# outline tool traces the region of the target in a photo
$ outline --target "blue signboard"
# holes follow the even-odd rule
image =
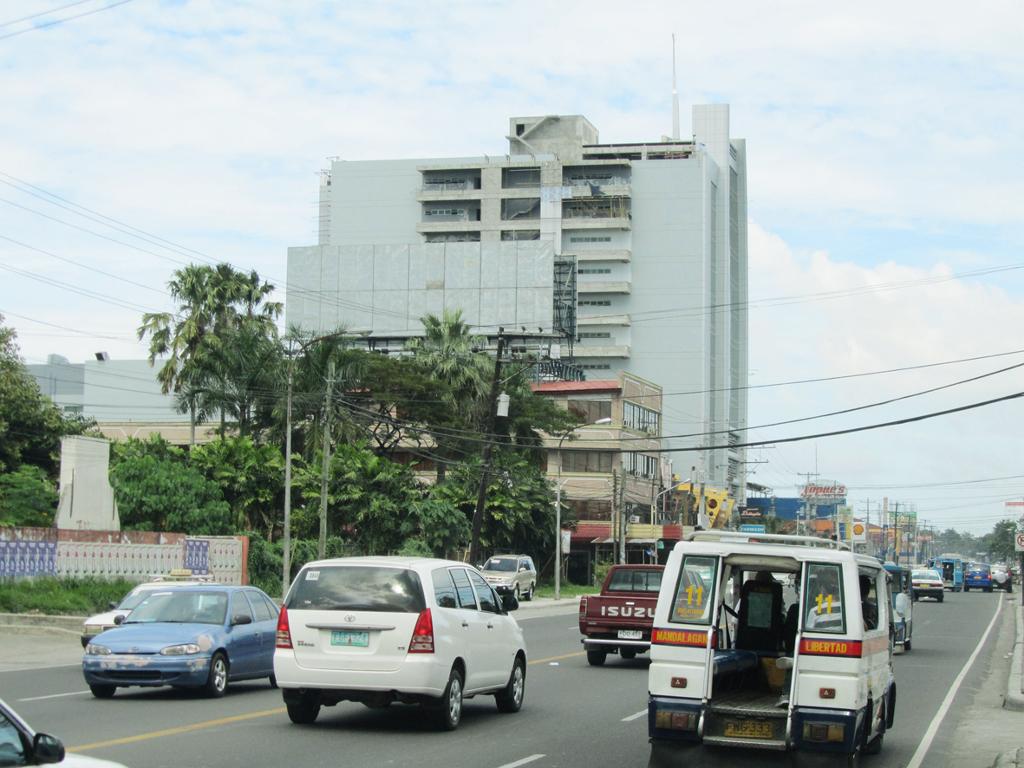
[[[739,528],[740,532],[755,533],[766,533],[766,526],[762,524],[742,524]]]

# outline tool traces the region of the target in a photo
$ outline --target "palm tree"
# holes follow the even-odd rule
[[[137,331],[138,339],[150,336],[149,361],[154,366],[158,356],[168,356],[156,375],[164,393],[176,392],[180,409],[190,412],[191,442],[194,446],[196,417],[202,411],[207,415],[216,402],[210,395],[209,382],[219,376],[220,391],[227,391],[228,370],[218,366],[218,352],[225,335],[245,323],[272,339],[276,339],[275,321],[282,309],[281,303],[266,301],[274,286],[261,280],[255,271],[245,274],[224,263],[214,266],[192,264],[175,272],[168,285],[171,297],[179,305],[176,313],[146,313]],[[225,430],[225,409],[223,401],[220,406],[222,437]]]

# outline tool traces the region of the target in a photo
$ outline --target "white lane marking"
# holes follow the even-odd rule
[[[513,762],[499,766],[499,768],[517,768],[545,757],[545,754],[535,754]]]
[[[980,641],[951,686],[939,709],[929,725],[921,742],[906,768],[920,768],[944,718],[951,706],[954,698],[966,676],[986,642],[997,621],[1003,601],[999,600],[994,615]]]
[[[621,722],[630,722],[646,715],[648,712],[647,708],[636,713],[623,718],[622,718]]]
[[[80,691],[54,694],[18,699],[17,702],[31,702],[64,697],[90,694],[89,689],[84,691]]]

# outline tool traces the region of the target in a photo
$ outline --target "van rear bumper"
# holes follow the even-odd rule
[[[703,723],[704,708],[700,699],[686,699],[673,697],[649,696],[648,711],[648,728],[649,738],[658,740],[694,743],[699,742]]]
[[[791,747],[796,750],[853,754],[859,733],[859,725],[863,717],[863,711],[802,707],[795,707],[792,712]]]
[[[274,669],[278,686],[283,689],[308,689],[374,692],[397,692],[435,698],[441,696],[448,682],[451,666],[444,663],[433,654],[410,655],[397,669],[385,671],[337,670],[317,668],[306,668],[299,665],[291,651],[279,649],[274,654]]]

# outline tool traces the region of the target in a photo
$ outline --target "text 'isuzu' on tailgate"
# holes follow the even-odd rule
[[[601,666],[609,653],[617,653],[626,660],[649,650],[651,633],[664,566],[656,565],[618,565],[612,567],[604,581],[600,595],[581,598],[579,613],[579,629],[584,636],[582,640],[590,665]]]

